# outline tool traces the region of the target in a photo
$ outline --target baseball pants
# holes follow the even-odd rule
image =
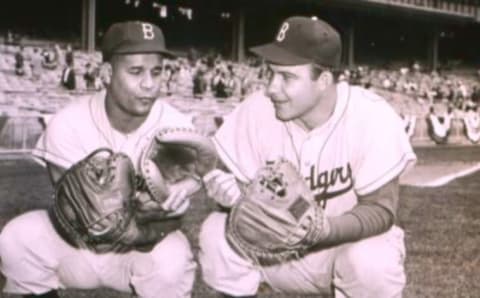
[[[226,213],[214,212],[203,223],[199,237],[200,247],[199,259],[204,281],[215,290],[234,296],[246,296],[256,294],[261,281],[267,283],[274,291],[301,294],[311,294],[332,293],[332,287],[336,298],[342,297],[369,298],[378,298],[401,297],[406,281],[406,276],[404,270],[405,251],[403,230],[395,225],[386,233],[359,241],[311,253],[300,259],[269,267],[258,267],[241,257],[230,247],[225,238]]]
[[[107,253],[103,254],[96,254],[88,250],[75,248],[66,243],[57,233],[54,229],[45,210],[38,210],[25,213],[11,220],[4,228],[0,235],[0,248],[1,270],[6,278],[5,292],[20,294],[41,294],[54,289],[74,288],[81,289],[92,289],[102,287],[106,287],[125,292],[132,292],[132,288],[139,297],[151,298],[158,297],[190,297],[193,286],[196,266],[189,243],[184,234],[179,231],[171,233],[160,242],[148,253],[134,251],[124,254]]]

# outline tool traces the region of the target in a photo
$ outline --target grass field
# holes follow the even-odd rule
[[[405,185],[401,187],[401,198],[399,218],[399,225],[406,231],[407,257],[406,267],[408,276],[408,283],[403,297],[436,297],[440,298],[463,297],[480,297],[480,200],[478,196],[480,192],[480,173],[475,173],[456,180],[444,186],[435,188],[422,188]],[[21,159],[0,160],[0,227],[17,214],[34,209],[47,207],[51,199],[52,190],[44,170],[28,160]],[[417,149],[419,164],[423,168],[440,164],[446,167],[451,163],[459,162],[468,163],[480,160],[480,149],[472,147],[461,148],[449,147],[442,147],[437,149],[423,148]],[[194,202],[185,219],[184,229],[195,250],[198,250],[197,239],[199,224],[213,207],[211,203],[206,201],[202,195]],[[62,297],[74,298],[78,297],[99,298],[129,297],[129,295],[102,289],[91,291],[70,290],[61,292]],[[213,292],[204,285],[198,276],[195,286],[193,297],[214,297]],[[265,291],[259,297],[299,298],[305,296],[282,295]],[[0,294],[0,297],[13,298],[19,296]],[[2,278],[0,285],[4,283]]]

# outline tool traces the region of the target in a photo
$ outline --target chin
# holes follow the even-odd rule
[[[136,112],[139,114],[148,114],[151,110],[153,106],[153,103],[151,103],[151,104],[139,106],[136,108]]]
[[[131,111],[131,114],[136,116],[137,117],[141,117],[146,116],[150,113],[151,109],[151,107],[147,108],[138,108],[134,110]]]
[[[286,122],[287,121],[294,120],[292,119],[296,118],[290,115],[286,115],[280,112],[276,111],[275,115],[278,120]]]

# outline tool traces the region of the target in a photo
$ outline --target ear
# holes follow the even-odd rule
[[[324,90],[328,87],[334,83],[333,75],[331,71],[327,70],[326,70],[322,72],[317,79],[317,84],[320,90]]]
[[[109,62],[105,62],[101,64],[100,69],[100,78],[104,85],[107,86],[110,84],[112,75],[112,66]]]

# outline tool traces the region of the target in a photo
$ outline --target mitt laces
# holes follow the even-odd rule
[[[87,158],[87,174],[96,184],[103,185],[112,181],[115,177],[115,168],[112,162],[112,157],[114,154],[112,150],[108,148],[99,148],[91,153]],[[107,157],[98,157],[96,156],[104,152],[108,153]]]
[[[129,220],[130,214],[125,208],[121,208],[111,212],[103,217],[96,220],[96,221],[89,223],[88,228],[89,233],[94,236],[102,236],[116,230],[122,230]],[[101,221],[111,221],[113,217],[113,222],[119,223],[116,225],[104,225]]]

